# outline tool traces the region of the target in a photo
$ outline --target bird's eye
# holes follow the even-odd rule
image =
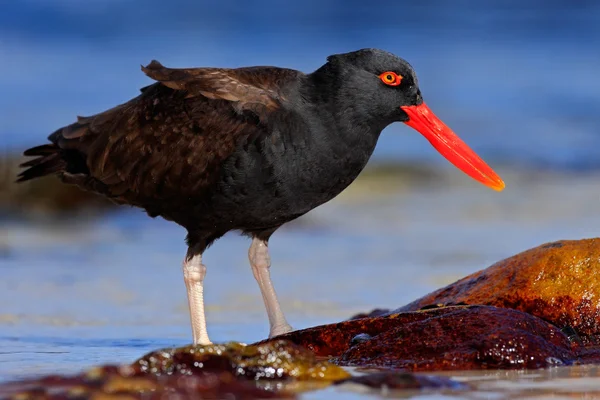
[[[384,84],[391,86],[399,86],[402,80],[402,76],[390,71],[380,74],[379,77]]]

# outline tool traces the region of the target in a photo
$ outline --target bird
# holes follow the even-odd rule
[[[141,89],[137,97],[98,114],[83,117],[51,134],[47,143],[26,150],[23,155],[36,157],[24,163],[16,181],[21,182],[48,175],[56,175],[61,181],[104,196],[116,203],[142,208],[151,217],[160,217],[186,228],[188,249],[182,267],[187,294],[194,345],[210,345],[204,309],[204,282],[207,269],[201,260],[205,250],[228,232],[237,231],[251,239],[248,255],[251,269],[261,291],[269,322],[269,338],[292,330],[281,308],[270,275],[269,239],[278,228],[334,198],[353,182],[366,165],[384,128],[395,122],[402,122],[418,131],[452,164],[482,184],[499,191],[505,188],[503,180],[445,124],[433,113],[423,100],[414,69],[406,60],[384,50],[367,48],[355,51],[330,55],[322,66],[310,73],[272,66],[259,66],[236,68],[205,67],[195,68],[169,68],[154,60],[140,69],[155,82]]]

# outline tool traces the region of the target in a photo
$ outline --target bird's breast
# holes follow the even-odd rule
[[[226,215],[234,220],[235,227],[271,226],[286,222],[297,217],[334,198],[353,182],[366,165],[375,147],[378,135],[368,134],[350,137],[339,131],[322,129],[308,129],[304,123],[296,126],[285,125],[272,127],[267,134],[251,143],[246,143],[225,163],[221,182],[212,202]]]

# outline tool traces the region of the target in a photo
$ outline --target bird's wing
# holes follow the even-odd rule
[[[62,175],[64,180],[103,194],[120,202],[141,206],[148,209],[168,198],[188,198],[201,196],[218,178],[222,162],[233,153],[241,141],[259,137],[265,133],[265,123],[271,115],[279,109],[284,101],[281,88],[300,73],[296,71],[269,67],[230,69],[202,68],[186,69],[169,69],[154,61],[142,70],[158,82],[143,89],[139,96],[126,103],[91,117],[80,117],[76,123],[60,129],[48,138],[59,147],[66,166]]]
[[[281,84],[290,78],[296,71],[272,67],[256,67],[233,69],[209,68],[174,69],[165,67],[155,60],[147,66],[142,68],[146,75],[172,89],[185,91],[188,97],[201,96],[211,99],[218,99],[230,101],[237,111],[249,110],[264,118],[268,117],[269,112],[277,108],[284,99],[282,94],[279,90]]]

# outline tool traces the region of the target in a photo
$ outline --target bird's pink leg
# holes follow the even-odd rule
[[[184,261],[183,266],[184,279],[187,290],[189,306],[193,337],[194,344],[201,345],[206,345],[211,344],[207,331],[204,306],[203,291],[203,281],[206,274],[206,268],[202,263],[202,255],[196,255],[191,258]]]
[[[254,238],[249,250],[249,258],[254,276],[257,281],[260,288],[269,319],[270,327],[270,332],[269,337],[273,337],[291,331],[292,327],[288,323],[280,307],[270,276],[270,259],[267,241]]]

